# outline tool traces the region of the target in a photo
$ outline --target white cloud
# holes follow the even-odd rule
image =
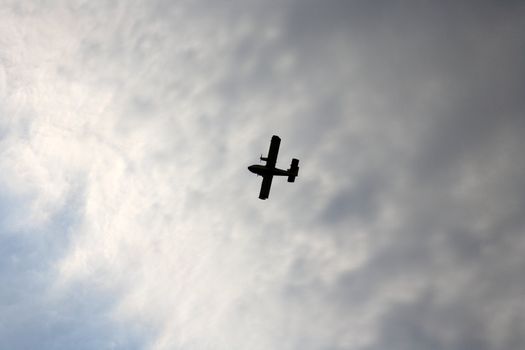
[[[520,23],[512,16],[504,27],[499,16],[511,12],[483,10],[479,18],[460,6],[456,10],[469,16],[465,24],[453,15],[445,25],[438,13],[455,8],[452,4],[403,7],[397,4],[330,1],[322,6],[307,2],[271,5],[262,3],[118,2],[13,3],[0,11],[0,98],[1,171],[0,222],[8,269],[0,271],[22,288],[43,290],[44,296],[32,301],[28,293],[15,298],[13,289],[1,288],[0,308],[8,311],[10,303],[19,307],[21,321],[0,329],[0,340],[12,348],[42,343],[44,348],[69,348],[83,338],[85,348],[219,349],[381,349],[390,344],[396,348],[510,348],[523,342],[518,331],[507,327],[519,318],[521,255],[523,162],[517,161],[522,147],[519,94],[496,94],[497,90],[516,91],[521,85],[510,72],[522,72],[523,67],[511,59],[516,35],[504,44],[496,44],[497,34],[486,47],[478,38],[491,31],[484,23],[499,28],[496,33],[511,33]],[[270,201],[257,200],[259,180],[247,173],[246,166],[267,149],[269,138],[274,133],[283,137],[279,162],[284,168],[291,157],[301,158],[301,174],[295,184],[275,179]],[[31,309],[36,309],[49,328],[28,321]],[[495,88],[479,86],[490,81],[498,82]],[[487,80],[476,78],[489,71]]]

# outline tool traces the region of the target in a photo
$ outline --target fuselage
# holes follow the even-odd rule
[[[285,170],[273,167],[269,167],[265,165],[260,165],[256,164],[248,167],[248,170],[252,172],[253,173],[263,176],[269,175],[278,176],[288,176],[289,172]]]

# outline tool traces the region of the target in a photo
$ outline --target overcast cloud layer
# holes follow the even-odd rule
[[[525,349],[525,140],[525,6],[519,1],[242,1],[3,1],[0,5],[0,315],[0,349],[133,349],[434,350]],[[275,178],[269,200],[258,200],[260,180],[245,169],[267,151],[273,133],[282,136],[278,165],[286,169],[292,156],[301,159],[300,175],[294,185]]]

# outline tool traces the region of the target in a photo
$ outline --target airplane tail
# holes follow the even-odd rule
[[[289,176],[287,181],[289,182],[293,182],[295,181],[295,177],[298,176],[299,166],[298,167],[299,161],[300,160],[293,158],[291,164],[290,169],[288,169]]]

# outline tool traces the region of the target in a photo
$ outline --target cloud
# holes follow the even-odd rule
[[[0,306],[13,321],[0,330],[0,342],[10,347],[70,348],[74,342],[86,348],[219,349],[379,349],[389,348],[514,349],[522,344],[521,290],[524,168],[522,159],[523,67],[520,58],[523,6],[518,3],[480,4],[342,1],[318,3],[310,1],[267,2],[146,2],[7,4],[1,14],[0,94],[2,98],[0,132],[2,277],[11,282],[0,289]],[[298,182],[274,181],[270,201],[257,200],[259,181],[245,170],[266,149],[272,133],[283,137],[278,164],[285,168],[292,156],[302,160]]]

